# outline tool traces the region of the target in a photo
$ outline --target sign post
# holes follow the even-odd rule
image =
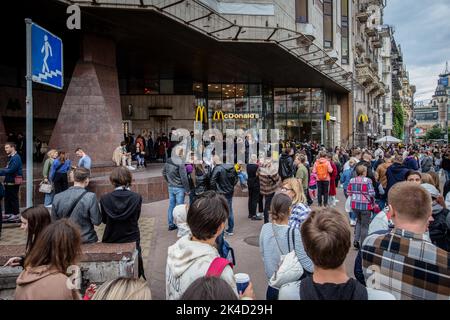
[[[33,206],[33,111],[32,88],[32,64],[31,57],[32,49],[31,45],[32,39],[31,41],[32,34],[31,36],[32,23],[31,19],[25,19],[26,27],[26,57],[27,61],[26,66],[26,208]]]
[[[36,82],[59,89],[63,89],[63,48],[61,39],[57,37],[45,29],[33,23],[30,18],[25,19],[26,27],[26,204],[27,208],[33,206],[33,111],[32,82]]]

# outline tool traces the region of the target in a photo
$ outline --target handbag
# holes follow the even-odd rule
[[[16,175],[14,178],[14,184],[17,185],[21,185],[23,182],[23,176]]]
[[[39,192],[41,193],[48,194],[52,193],[53,189],[53,185],[49,182],[42,181],[39,186]]]
[[[288,283],[294,282],[298,280],[303,276],[304,270],[299,261],[295,252],[295,236],[294,229],[289,228],[287,233],[288,243],[288,247],[289,253],[284,256],[275,234],[275,230],[273,229],[274,237],[277,244],[278,249],[280,253],[280,262],[278,268],[274,273],[270,279],[268,285],[273,288],[280,289],[284,285]],[[291,251],[290,243],[289,240],[291,234],[293,246],[293,250]]]

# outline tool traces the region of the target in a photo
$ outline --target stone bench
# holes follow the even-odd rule
[[[78,264],[81,270],[82,277],[81,286],[81,292],[84,292],[86,288],[90,283],[94,283],[98,285],[121,276],[128,277],[138,277],[138,256],[135,243],[114,244],[100,243],[90,244],[82,245],[82,255]],[[0,299],[13,299],[16,286],[16,280],[18,276],[23,270],[21,267],[0,267]],[[24,255],[25,249],[25,245],[0,245],[0,266],[3,266],[10,258]]]

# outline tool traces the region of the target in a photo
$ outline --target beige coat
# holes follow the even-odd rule
[[[54,269],[49,268],[49,266],[40,266],[35,268],[31,268],[22,272],[16,280],[17,285],[15,293],[15,300],[79,300],[80,298],[78,291],[69,289],[67,285],[68,277],[65,275]]]

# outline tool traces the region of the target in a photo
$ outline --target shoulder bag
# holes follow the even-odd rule
[[[72,204],[72,205],[68,211],[66,216],[64,217],[69,219],[74,210],[77,205],[80,201],[85,195],[85,194],[89,192],[86,189]]]
[[[289,228],[287,234],[288,245],[288,249],[289,253],[283,256],[283,253],[276,237],[275,231],[272,224],[273,231],[274,235],[280,255],[280,262],[278,268],[271,277],[269,281],[269,285],[273,288],[279,289],[285,284],[297,281],[301,278],[304,272],[303,268],[300,263],[297,257],[295,250],[295,233],[293,228]],[[293,247],[291,252],[290,242],[290,238],[292,238]]]

